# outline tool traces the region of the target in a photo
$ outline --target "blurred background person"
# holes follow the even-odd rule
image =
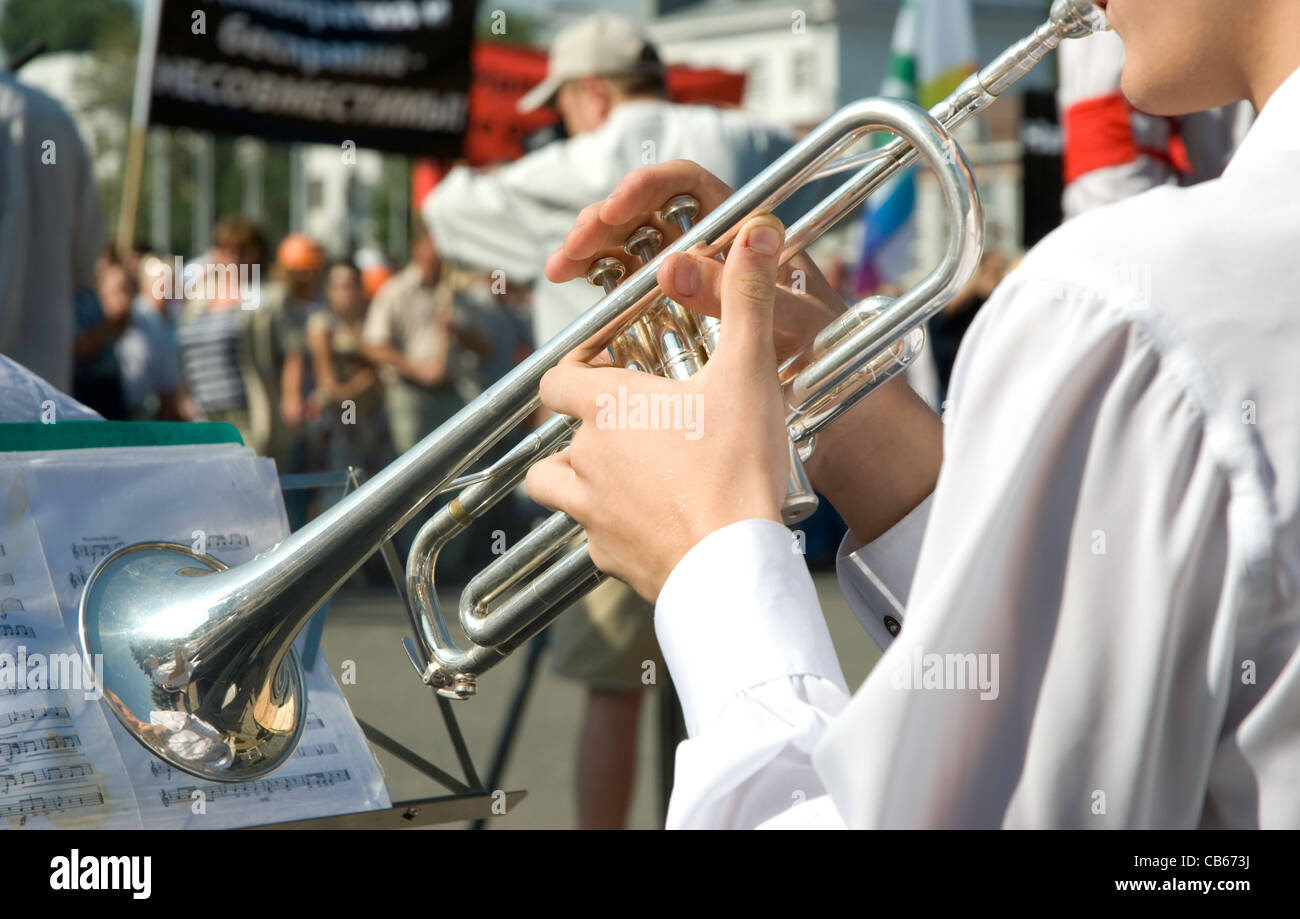
[[[410,250],[410,263],[385,283],[372,301],[363,329],[364,355],[377,367],[383,386],[384,409],[393,451],[400,456],[452,416],[466,404],[455,382],[456,351],[469,345],[486,352],[486,341],[468,325],[468,308],[427,232],[418,229]],[[463,563],[466,538],[453,539],[440,556],[450,580],[464,581]],[[418,515],[399,536],[404,551],[422,515]]]
[[[325,262],[323,250],[317,242],[305,233],[292,233],[284,238],[277,249],[275,282],[268,288],[267,309],[284,314],[273,328],[279,364],[280,395],[279,404],[280,418],[291,431],[300,427],[304,419],[305,398],[310,389],[310,366],[306,356],[305,337],[308,318],[323,307],[321,299],[321,280]]]
[[[312,313],[307,320],[306,338],[315,386],[311,399],[318,413],[330,470],[342,471],[351,466],[364,470],[367,477],[375,474],[389,459],[381,388],[376,370],[365,354],[363,335],[367,305],[361,273],[352,261],[342,260],[332,264],[326,275],[326,308]]]
[[[364,294],[368,304],[373,301],[375,297],[386,282],[393,276],[394,272],[388,264],[381,262],[373,262],[361,269],[361,274]]]
[[[135,295],[134,279],[122,265],[112,260],[99,269],[95,289],[83,288],[77,291],[74,299],[77,332],[73,347],[75,361],[72,394],[76,400],[98,412],[106,419],[120,421],[128,418],[116,345],[131,322],[131,305]]]
[[[532,351],[532,337],[529,288],[525,285],[508,285],[504,280],[466,267],[457,272],[457,290],[469,317],[469,325],[482,342],[475,340],[474,347],[465,349],[469,366],[462,384],[462,395],[469,397],[477,396],[510,371]],[[509,444],[501,444],[503,453]]]
[[[267,251],[264,237],[256,225],[242,217],[234,216],[221,220],[214,229],[212,249],[199,265],[205,276],[205,295],[187,302],[178,324],[177,335],[190,418],[231,423],[239,430],[244,443],[265,456],[271,437],[271,387],[266,375],[258,372],[257,353],[264,353],[264,363],[270,364],[273,339],[268,327],[275,318],[268,309],[244,309],[244,302],[252,302],[256,292],[243,290],[243,283],[259,276]],[[234,283],[215,283],[214,274],[225,269],[223,276]]]
[[[308,318],[321,309],[320,288],[325,259],[321,246],[307,233],[290,233],[277,246],[274,281],[264,289],[260,309],[267,313],[267,322],[257,325],[255,361],[259,375],[266,381],[277,409],[273,414],[270,453],[282,475],[319,470],[324,462],[317,424],[318,408],[309,398],[312,391],[311,366],[307,355],[306,332]],[[286,508],[291,528],[298,529],[307,521],[313,491],[296,488],[285,493]]]
[[[450,278],[443,278],[443,263],[428,233],[418,231],[411,248],[410,263],[381,287],[370,307],[364,327],[365,354],[379,369],[384,385],[384,405],[393,447],[397,455],[405,452],[462,408],[464,403],[456,388],[452,374],[453,353],[469,336],[464,314],[467,309],[462,297],[458,315],[458,294]]]
[[[96,303],[94,266],[103,238],[103,219],[90,158],[70,115],[50,96],[18,81],[15,76],[0,67],[0,241],[0,353],[8,355],[63,392],[73,392],[74,339],[107,321],[111,324],[83,342],[82,350],[102,355],[123,319],[107,320]]]
[[[122,385],[128,416],[132,420],[181,421],[179,393],[181,385],[180,357],[175,330],[172,267],[167,261],[151,255],[145,255],[137,260],[139,285],[131,306],[130,323],[116,343],[116,355],[121,371]],[[122,270],[123,279],[132,277],[130,271]]]
[[[546,79],[519,101],[521,112],[548,106],[557,109],[568,136],[491,171],[455,167],[427,198],[423,212],[440,251],[462,263],[503,272],[509,286],[537,281],[533,317],[534,338],[539,344],[550,339],[589,308],[600,294],[583,280],[555,286],[542,278],[546,256],[560,245],[581,208],[608,195],[625,174],[645,164],[647,155],[658,161],[693,159],[733,186],[741,185],[790,147],[791,138],[747,115],[710,106],[671,104],[663,66],[656,48],[634,24],[619,15],[603,12],[583,18],[558,33],[551,46]],[[662,661],[654,638],[651,608],[624,585],[611,579],[581,601],[582,610],[559,617],[550,630],[556,672],[588,686],[587,704],[577,757],[578,824],[584,828],[622,828],[635,779],[637,729],[648,664],[661,673]]]

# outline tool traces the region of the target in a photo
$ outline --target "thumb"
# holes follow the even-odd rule
[[[772,337],[774,304],[780,252],[784,241],[784,229],[780,221],[768,214],[746,220],[726,257],[721,280],[721,339],[715,361],[720,357],[728,361],[738,361],[748,366],[765,371],[775,367],[775,355]]]

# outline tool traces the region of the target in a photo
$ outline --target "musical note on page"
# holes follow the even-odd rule
[[[40,708],[31,708],[24,710],[15,710],[4,713],[0,718],[10,725],[48,719],[54,719],[67,722],[70,718],[68,710],[65,706],[47,706]]]
[[[304,775],[273,777],[249,783],[190,785],[163,790],[160,794],[163,805],[169,807],[179,804],[189,805],[198,790],[208,802],[232,798],[255,798],[262,801],[269,801],[277,794],[300,788],[317,788],[330,787],[353,780],[347,769],[336,769],[331,771],[309,773]]]

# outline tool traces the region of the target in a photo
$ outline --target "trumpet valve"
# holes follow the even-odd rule
[[[635,371],[650,373],[656,373],[658,364],[648,343],[648,335],[639,320],[627,330],[614,339],[610,347],[611,355],[616,365]]]
[[[684,234],[690,230],[700,211],[700,203],[690,195],[681,194],[673,197],[664,206],[660,212],[660,217],[665,223],[675,226]]]
[[[624,251],[633,256],[638,258],[644,263],[653,259],[663,245],[663,234],[653,226],[642,226],[633,233],[625,242]]]
[[[642,319],[647,333],[661,357],[659,369],[662,375],[677,379],[686,379],[701,368],[706,358],[706,352],[702,344],[700,331],[691,313],[666,297],[661,297],[655,307]],[[663,233],[653,226],[641,226],[626,240],[624,250],[645,264],[653,259],[663,245]]]
[[[622,280],[626,273],[626,268],[618,258],[606,257],[595,261],[588,270],[586,277],[589,283],[603,288],[606,293],[612,292]]]

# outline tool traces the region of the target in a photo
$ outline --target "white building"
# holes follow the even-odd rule
[[[374,246],[378,238],[378,221],[387,216],[372,213],[371,203],[378,187],[383,183],[383,155],[375,151],[354,148],[349,150],[337,145],[314,145],[300,147],[301,178],[302,186],[294,200],[302,201],[302,213],[293,215],[294,228],[309,234],[320,242],[327,252],[334,254],[349,254],[361,246]]]
[[[774,0],[702,0],[650,20],[646,25],[666,61],[744,71],[750,76],[743,107],[793,129],[817,124],[845,102],[879,93],[890,58],[890,42],[900,0],[808,0],[802,3]],[[972,0],[979,59],[987,61],[1044,21],[1046,3],[1041,0]],[[1027,76],[1025,85],[1052,86],[1051,68]]]
[[[743,108],[800,134],[852,100],[879,94],[890,59],[890,43],[900,0],[700,0],[662,4],[676,9],[650,18],[645,24],[667,62],[739,70],[749,74]],[[1021,234],[1019,107],[1016,99],[1007,99],[958,135],[976,170],[991,236],[1013,246]],[[972,0],[979,59],[986,62],[1032,30],[1045,19],[1046,0]],[[936,184],[925,174],[919,183],[917,265],[923,271],[939,257],[946,234],[946,217]],[[1025,87],[1052,88],[1056,69],[1047,61],[1022,81]],[[855,243],[841,236],[846,255],[851,256]]]

